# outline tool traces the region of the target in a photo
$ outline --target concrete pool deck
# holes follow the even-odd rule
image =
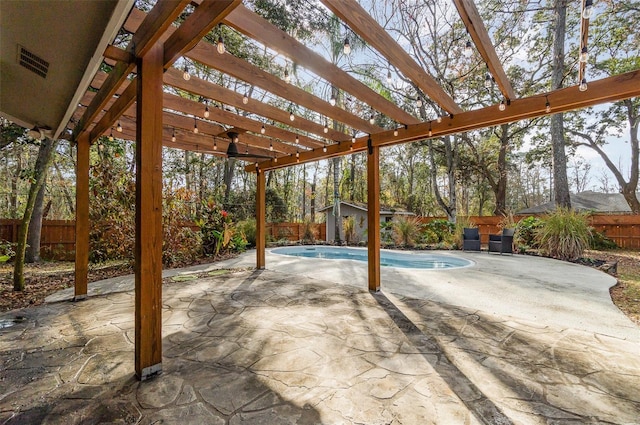
[[[342,280],[330,264],[313,267],[268,253],[268,270],[214,270],[222,267],[251,267],[255,251],[212,266],[167,271],[168,275],[185,275],[183,281],[168,281],[163,287],[163,374],[147,382],[137,382],[133,376],[133,280],[131,276],[89,285],[93,293],[104,291],[81,302],[52,301],[42,306],[0,314],[0,321],[13,323],[0,330],[0,424],[93,424],[104,423],[177,424],[336,424],[447,425],[640,424],[640,342],[607,335],[632,333],[632,328],[604,332],[549,325],[432,300],[391,293],[389,278],[416,278],[383,268],[383,291],[372,295],[355,277],[340,284],[327,279],[305,277],[300,271]],[[484,254],[473,268],[462,269],[473,274],[488,273],[492,267],[503,270],[505,261],[531,261],[531,257],[488,257]],[[431,274],[430,281],[456,278]],[[581,270],[569,268],[571,274],[582,278]],[[549,263],[539,261],[538,265],[549,271]],[[362,265],[351,263],[356,274]],[[584,327],[592,322],[575,321]],[[196,271],[198,278],[186,279]]]

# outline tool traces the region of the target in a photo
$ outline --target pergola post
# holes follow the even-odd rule
[[[367,162],[367,187],[368,209],[367,215],[368,223],[368,285],[369,291],[376,292],[380,291],[380,205],[379,194],[380,190],[379,179],[379,146],[373,146],[370,138],[368,139]]]
[[[257,172],[256,208],[256,248],[257,254],[256,269],[264,269],[266,265],[265,253],[266,245],[266,181],[265,172],[258,169]]]
[[[85,298],[87,294],[88,270],[89,248],[89,150],[90,146],[89,139],[89,134],[84,132],[77,140],[76,177],[75,245],[75,273],[74,300],[80,300]]]
[[[162,325],[161,320],[162,304],[162,127],[163,61],[164,49],[162,43],[157,43],[137,61],[138,76],[137,85],[136,174],[135,293],[135,368],[137,379],[144,380],[162,372]]]

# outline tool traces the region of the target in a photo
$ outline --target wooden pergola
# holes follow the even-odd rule
[[[95,71],[90,87],[82,96],[69,127],[77,144],[77,179],[75,300],[86,297],[89,247],[89,148],[99,137],[112,134],[114,128],[121,129],[120,137],[136,141],[135,331],[135,371],[140,380],[150,377],[162,371],[161,311],[162,307],[162,146],[226,156],[231,143],[245,152],[246,170],[257,172],[257,268],[265,268],[265,171],[360,152],[367,153],[368,203],[368,272],[369,290],[378,291],[380,286],[379,159],[381,147],[442,136],[590,106],[640,95],[640,70],[590,82],[588,91],[581,91],[575,86],[518,99],[499,59],[473,0],[454,0],[455,5],[480,55],[486,64],[508,106],[500,111],[497,105],[465,112],[355,0],[321,0],[323,4],[438,106],[443,115],[425,123],[383,97],[343,70],[244,6],[240,0],[159,0],[148,14],[133,7],[122,28],[134,35],[125,50],[110,44],[100,54],[112,68],[110,72]],[[289,83],[280,75],[271,74],[203,39],[218,24],[228,26],[316,74],[334,87],[369,106],[399,124],[396,129],[384,129],[332,102],[327,101]],[[325,119],[341,123],[350,130],[346,133],[325,127],[324,122],[296,116],[289,110],[251,99],[215,83],[192,76],[185,80],[184,71],[173,66],[181,56],[315,112]],[[170,86],[207,100],[231,106],[248,113],[242,116],[220,108],[209,107],[205,117],[205,104],[172,94],[163,89]],[[582,19],[582,42],[586,47],[588,20]]]

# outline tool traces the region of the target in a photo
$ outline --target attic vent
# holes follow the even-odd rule
[[[44,78],[46,78],[48,71],[49,66],[49,62],[43,59],[19,45],[19,64],[27,69]]]

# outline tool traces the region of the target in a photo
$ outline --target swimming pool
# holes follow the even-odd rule
[[[451,269],[471,266],[473,262],[456,256],[443,254],[403,252],[383,250],[380,251],[380,259],[381,266],[404,268],[435,269]],[[271,253],[294,256],[311,258],[334,259],[343,259],[360,261],[364,262],[368,262],[368,254],[367,249],[359,248],[316,246],[292,246],[271,249]]]

